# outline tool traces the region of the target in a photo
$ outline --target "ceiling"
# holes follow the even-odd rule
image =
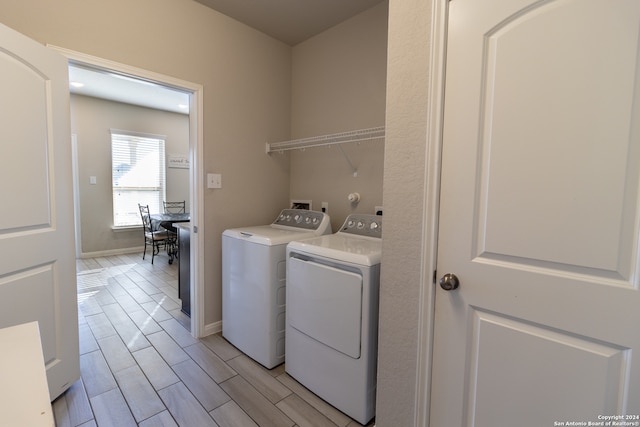
[[[385,0],[194,0],[200,3],[239,21],[268,35],[289,45],[293,46],[342,22],[380,3]]]
[[[334,26],[386,0],[194,0],[287,44],[293,46]],[[138,80],[123,75],[70,64],[69,69],[70,93],[84,95],[173,112],[188,114],[189,94],[146,81]],[[81,88],[72,84],[81,82]]]
[[[147,81],[132,78],[124,75],[93,68],[87,68],[74,64],[69,64],[69,71],[70,93],[88,96],[151,108],[185,114],[189,114],[189,107],[190,97],[189,93],[179,91]]]

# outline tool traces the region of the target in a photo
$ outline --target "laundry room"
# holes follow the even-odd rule
[[[200,315],[204,327],[198,328],[202,336],[222,331],[222,235],[225,230],[269,223],[294,202],[308,203],[311,210],[324,213],[330,220],[329,232],[335,233],[351,214],[371,215],[383,208],[384,133],[386,101],[388,1],[376,1],[374,6],[302,42],[289,46],[194,2],[166,0],[135,3],[120,1],[92,9],[88,5],[66,0],[55,7],[31,0],[24,5],[0,6],[4,23],[43,44],[62,48],[196,83],[202,86],[202,95],[192,116],[201,121],[198,138],[202,144],[193,164],[203,182],[200,194],[182,197],[194,205],[200,243],[193,243],[197,265],[196,275],[201,284]],[[266,146],[299,139],[348,134],[378,128],[374,138],[346,138],[338,143],[267,152]],[[212,172],[221,176],[221,188],[206,188],[206,176]],[[41,11],[32,20],[20,19],[29,9]],[[155,25],[140,23],[148,8]],[[80,178],[89,187],[91,172],[85,171]],[[74,109],[93,100],[76,99]],[[121,30],[112,31],[114,21],[120,22]],[[182,28],[172,35],[169,28]],[[92,150],[89,145],[79,149]]]
[[[381,127],[385,124],[387,38],[387,4],[383,3],[293,48],[292,105],[292,139],[314,137],[342,132]],[[291,151],[290,194],[292,199],[312,200],[314,210],[321,210],[321,203],[326,201],[334,232],[340,226],[348,214],[355,212],[373,214],[376,206],[382,205],[382,191],[384,152],[384,138]],[[360,200],[352,203],[347,197],[353,193],[359,193]]]
[[[640,1],[436,0],[24,0],[0,2],[0,140],[7,157],[0,171],[1,192],[7,208],[0,217],[0,329],[9,379],[0,396],[0,425],[36,426],[36,422],[13,422],[13,412],[25,412],[45,425],[190,426],[452,426],[551,425],[570,418],[585,423],[613,413],[638,421],[640,410],[640,352],[640,200],[639,45]],[[173,130],[130,128],[137,143],[143,138],[155,140],[156,173],[173,166],[188,185],[183,211],[173,217],[159,198],[154,229],[150,212],[140,205],[139,240],[110,246],[104,236],[122,240],[126,232],[110,227],[116,215],[93,217],[102,224],[80,236],[76,180],[92,191],[114,180],[106,158],[98,171],[74,167],[73,146],[81,153],[100,141],[82,130],[72,115],[85,101],[69,100],[69,64],[79,63],[189,94],[189,116],[177,126],[188,129],[188,148],[171,148],[162,159],[160,134],[173,135]],[[259,362],[224,336],[224,237],[236,253],[251,252],[248,264],[230,263],[232,280],[256,269],[255,259],[266,260],[278,286],[269,319],[285,337],[286,361]],[[36,385],[19,368],[28,359],[42,368]],[[273,32],[291,26],[312,31],[291,40]],[[255,303],[259,296],[249,288],[234,304]],[[316,28],[327,11],[346,13]],[[270,18],[271,31],[246,17]],[[282,357],[283,337],[275,336],[276,357]],[[86,259],[76,249],[93,251]]]
[[[270,209],[256,209],[253,201],[239,198],[237,194],[224,191],[229,186],[240,191],[239,182],[229,182],[227,165],[223,165],[223,190],[208,190],[205,197],[215,197],[243,207],[242,213],[234,217],[223,216],[224,230],[268,224],[276,220],[280,211],[298,202],[307,203],[312,211],[323,211],[329,216],[332,232],[336,232],[351,213],[373,214],[382,207],[386,86],[387,38],[387,2],[384,1],[354,17],[294,46],[291,51],[291,131],[288,138],[270,136],[265,138],[258,148],[254,146],[245,155],[250,158],[263,156],[276,168],[288,171],[288,192],[282,197],[274,190],[260,196],[270,198]],[[279,150],[280,143],[293,144],[305,139],[346,141],[342,143],[319,144],[288,150]],[[242,183],[249,186],[262,185],[257,174],[250,172],[240,178]],[[343,137],[353,132],[368,131],[382,128],[369,139]],[[357,194],[357,200],[348,197]],[[280,202],[275,203],[270,195]]]
[[[309,214],[286,209],[263,225],[241,223],[223,233],[222,252],[222,337],[269,370],[279,367],[311,391],[358,422],[367,425],[375,415],[378,316],[382,223],[382,194],[386,89],[387,6],[385,2],[292,48],[291,140],[267,142],[266,151],[274,161],[290,158],[290,207],[301,207],[318,212]],[[301,253],[292,253],[298,243]],[[309,292],[310,288],[325,292]]]

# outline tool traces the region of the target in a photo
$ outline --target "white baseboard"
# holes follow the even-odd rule
[[[222,321],[219,321],[205,325],[204,330],[204,335],[202,336],[206,336],[218,333],[222,331]]]
[[[110,256],[134,253],[138,253],[142,254],[144,250],[143,246],[139,247],[129,248],[114,249],[102,251],[90,252],[82,252],[79,257],[83,259],[88,258],[92,258]]]

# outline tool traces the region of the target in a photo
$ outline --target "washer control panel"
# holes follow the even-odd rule
[[[325,213],[315,211],[300,209],[284,209],[278,216],[272,225],[277,226],[281,226],[292,227],[310,230],[316,230],[325,222],[329,220]]]
[[[362,214],[352,214],[348,216],[340,230],[341,233],[346,233],[371,237],[381,238],[382,234],[382,216],[378,215]]]

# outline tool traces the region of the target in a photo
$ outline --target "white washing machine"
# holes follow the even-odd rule
[[[281,212],[273,223],[269,225],[230,229],[223,232],[222,241],[222,335],[230,342],[247,355],[269,369],[282,363],[285,356],[285,307],[286,245],[293,240],[332,233],[328,214],[314,211],[294,209],[286,209]]]
[[[352,214],[346,220],[340,231],[334,234],[290,243],[287,247],[287,279],[286,372],[321,398],[362,424],[369,422],[375,414],[379,288],[380,263],[382,250],[382,216]]]

